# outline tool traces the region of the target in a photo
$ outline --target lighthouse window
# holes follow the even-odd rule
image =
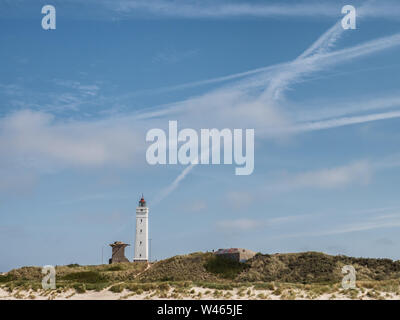
[[[142,233],[142,229],[140,229],[140,233]]]
[[[142,241],[140,241],[140,246],[142,243]]]
[[[140,222],[142,222],[142,219],[140,219]]]

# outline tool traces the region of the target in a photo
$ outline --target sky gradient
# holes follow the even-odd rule
[[[127,249],[128,259],[133,257],[135,209],[142,192],[148,204],[152,260],[180,254],[230,247],[241,247],[264,253],[314,251],[355,256],[400,259],[400,205],[399,190],[400,168],[400,4],[396,1],[258,1],[70,0],[56,1],[0,0],[0,260],[0,272],[27,265],[97,264],[108,261],[111,254],[110,242],[121,241],[132,244]],[[255,169],[251,176],[235,176],[235,165],[153,166],[146,163],[146,132],[153,128],[168,128],[168,120],[177,120],[179,128],[255,129]],[[41,7],[46,4],[53,4],[57,11],[57,29],[45,31],[41,27]],[[358,13],[356,30],[343,30],[341,9],[344,4],[354,4]]]

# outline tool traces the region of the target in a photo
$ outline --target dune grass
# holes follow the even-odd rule
[[[239,297],[267,299],[271,296],[279,296],[284,299],[295,299],[301,297],[312,299],[322,296],[335,296],[340,295],[353,299],[365,298],[380,299],[400,294],[400,262],[386,259],[369,259],[327,255],[317,252],[265,255],[259,254],[245,263],[241,263],[219,257],[209,252],[205,253],[198,252],[190,254],[172,257],[155,263],[148,270],[146,263],[125,263],[109,265],[83,266],[75,263],[64,266],[56,266],[56,292],[63,292],[72,289],[77,293],[107,289],[118,294],[125,290],[130,292],[129,295],[146,293],[150,296],[166,297],[172,295],[179,298],[190,295],[202,296],[191,292],[196,288],[202,288],[204,296],[208,290],[213,297],[219,298],[231,296],[235,291]],[[43,277],[40,267],[22,267],[0,276],[0,286],[11,292],[28,291],[37,292],[42,291],[41,281]],[[341,290],[342,266],[348,264],[353,265],[357,272],[357,288],[353,290]]]

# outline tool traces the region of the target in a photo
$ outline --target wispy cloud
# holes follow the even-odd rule
[[[186,109],[193,105],[197,108],[203,104],[213,108],[215,101],[224,103],[217,106],[224,116],[225,124],[228,119],[224,110],[227,106],[230,111],[230,116],[237,116],[237,126],[245,126],[250,124],[257,128],[257,119],[262,119],[261,125],[268,128],[260,131],[272,135],[279,133],[291,133],[303,131],[319,130],[357,123],[380,120],[399,116],[400,112],[393,112],[385,114],[353,117],[321,121],[316,121],[312,123],[288,125],[276,109],[276,101],[280,99],[284,91],[306,74],[318,71],[325,67],[400,45],[400,34],[373,40],[350,48],[329,52],[343,31],[338,22],[326,32],[301,55],[292,62],[282,65],[271,73],[267,86],[259,97],[249,98],[241,90],[240,85],[234,89],[224,89],[191,101],[186,101]],[[347,183],[348,179],[352,180],[355,176],[349,174],[362,170],[364,175],[368,169],[366,164],[357,164],[349,168],[338,168],[334,171],[320,172],[311,176],[297,177],[297,184],[310,183],[325,185]],[[183,171],[167,190],[168,194],[174,190],[184,178],[195,166],[191,165]],[[213,115],[218,119],[218,113]],[[174,109],[173,105],[170,110]]]
[[[5,156],[1,159],[30,159],[23,166],[28,166],[43,170],[51,170],[57,167],[94,167],[115,166],[130,167],[140,159],[145,146],[139,128],[132,128],[132,122],[117,119],[112,121],[57,121],[52,115],[47,113],[24,110],[12,114],[0,120],[0,153]]]
[[[131,163],[141,148],[144,148],[138,120],[157,116],[159,124],[167,116],[175,115],[176,119],[194,128],[206,120],[209,126],[253,127],[258,129],[258,133],[267,132],[274,135],[288,129],[295,132],[326,129],[346,125],[399,117],[400,113],[396,111],[330,119],[321,114],[322,119],[317,117],[308,122],[296,121],[294,118],[292,127],[276,106],[267,104],[257,97],[253,97],[242,90],[242,82],[237,85],[210,92],[202,96],[179,102],[163,108],[122,117],[113,117],[107,120],[67,122],[56,121],[52,115],[44,112],[21,111],[2,119],[0,129],[1,129],[0,146],[3,154],[14,155],[18,158],[27,156],[39,163],[57,162],[70,165],[91,165],[95,166],[111,163],[119,165],[123,163]],[[354,47],[332,52],[321,50],[331,43],[324,35],[320,46],[313,44],[304,56],[307,65],[311,65],[309,70],[313,70],[318,66],[339,63],[353,58],[387,49],[400,44],[400,34],[374,40]],[[289,83],[285,81],[274,87],[284,91],[290,85],[291,79]],[[173,185],[172,191],[193,167],[192,165]],[[97,88],[86,88],[79,83],[66,83],[75,87],[97,90]],[[395,98],[388,102],[388,106],[394,106],[399,100]],[[207,116],[207,110],[213,110],[213,119]],[[335,39],[337,34],[330,29],[329,33]],[[287,67],[279,66],[274,72],[282,67],[284,73]],[[301,66],[299,73],[303,74],[304,70]],[[64,102],[71,102],[68,97]],[[294,65],[300,62],[294,60]],[[268,86],[268,80],[263,83]]]
[[[116,8],[120,12],[130,12],[133,10],[144,10],[154,14],[178,17],[196,18],[209,17],[226,17],[249,16],[263,17],[286,16],[308,16],[322,15],[334,16],[337,11],[337,7],[332,4],[323,4],[315,2],[310,4],[305,3],[290,5],[278,4],[262,5],[243,3],[205,1],[201,3],[192,0],[182,1],[148,0],[135,0],[133,1],[119,0]]]
[[[400,214],[396,213],[386,217],[371,217],[363,219],[357,222],[343,224],[331,228],[327,228],[323,230],[303,232],[290,234],[284,234],[277,237],[278,238],[312,237],[327,236],[336,235],[350,233],[360,232],[378,229],[392,228],[396,228],[400,227]]]
[[[361,162],[352,163],[348,165],[334,168],[312,171],[298,174],[290,178],[290,182],[288,182],[291,187],[301,188],[306,187],[335,188],[356,182],[364,184],[368,183],[371,173],[371,167],[367,161],[359,161]]]
[[[253,193],[260,197],[273,196],[282,193],[292,192],[298,190],[305,190],[309,189],[316,190],[329,190],[340,189],[352,186],[367,186],[371,183],[373,176],[383,170],[391,169],[400,167],[400,154],[394,154],[374,159],[364,159],[337,166],[308,170],[297,172],[286,172],[281,173],[274,178],[270,178],[268,183],[264,183],[262,187],[257,191],[253,189]],[[387,207],[378,209],[382,211],[397,210],[397,207]],[[358,213],[378,213],[375,208],[369,211],[365,210]]]
[[[392,109],[400,107],[400,92],[395,92],[395,93],[382,96],[377,96],[375,93],[374,96],[364,95],[355,100],[353,96],[352,100],[347,99],[345,100],[341,99],[337,101],[332,100],[328,102],[323,101],[311,102],[303,102],[302,101],[302,106],[296,106],[292,113],[293,118],[298,123],[305,123],[315,121],[320,121],[343,117],[344,116],[352,116],[358,113],[367,113],[373,111],[381,111],[384,109]],[[306,106],[309,108],[301,107]]]
[[[289,119],[295,124],[294,128],[288,128],[288,118],[284,121],[283,114],[284,106],[277,107],[277,102],[286,90],[302,80],[305,76],[335,65],[392,48],[400,45],[400,34],[394,35],[373,40],[349,48],[328,52],[332,47],[332,41],[338,40],[337,25],[330,29],[318,40],[311,46],[312,50],[306,50],[302,58],[297,58],[290,62],[250,71],[250,77],[246,77],[241,81],[203,95],[156,109],[148,113],[144,112],[140,117],[145,118],[160,116],[174,115],[186,123],[195,126],[193,119],[198,123],[205,117],[201,114],[207,114],[205,110],[213,110],[214,118],[206,121],[221,121],[220,115],[224,115],[224,125],[235,126],[251,126],[256,128],[259,136],[264,134],[271,135],[282,132],[304,130],[305,125],[301,117]],[[206,80],[207,81],[223,81],[229,77],[243,77],[244,73],[221,78]],[[319,119],[316,114],[311,121],[319,121],[326,120],[327,115],[322,115]],[[258,88],[262,88],[262,94],[257,96],[251,93]],[[191,120],[184,116],[189,113],[198,115]],[[352,119],[356,121],[372,121],[367,117],[360,119]],[[332,107],[329,111],[334,115],[336,108]],[[366,108],[357,103],[362,112]],[[353,107],[352,112],[361,111]],[[261,74],[255,76],[252,72]],[[386,116],[396,116],[392,114]]]
[[[275,193],[287,192],[300,189],[304,190],[305,188],[324,189],[331,189],[344,187],[355,184],[362,185],[368,184],[373,173],[374,173],[375,167],[365,160],[363,160],[336,167],[313,170],[296,173],[287,173],[262,189],[266,190],[268,194]]]
[[[356,212],[350,212],[346,213],[347,220],[354,220],[351,222],[346,222],[340,223],[340,216],[334,222],[326,224],[329,227],[324,228],[305,230],[301,232],[285,233],[285,230],[292,224],[307,221],[307,219],[324,219],[326,222],[328,218],[326,214],[311,214],[295,215],[264,219],[254,219],[244,218],[218,221],[215,226],[222,231],[235,233],[242,232],[247,232],[259,230],[262,231],[267,228],[271,231],[273,226],[279,228],[279,234],[275,235],[271,234],[271,238],[278,239],[308,237],[320,237],[359,232],[368,231],[377,229],[394,228],[400,227],[400,215],[398,211],[394,211],[389,208],[374,208],[373,210],[369,209]]]
[[[59,79],[55,79],[54,82],[57,85],[69,88],[78,90],[80,93],[84,95],[95,96],[97,95],[100,89],[99,85],[97,84],[83,84],[79,81],[75,81]]]
[[[287,90],[293,84],[301,81],[301,77],[328,67],[360,57],[365,56],[400,45],[400,33],[390,36],[377,39],[351,47],[331,52],[327,52],[338,39],[343,30],[338,24],[326,32],[318,41],[311,46],[312,50],[306,50],[304,55],[300,56],[292,62],[284,65],[276,71],[261,98],[267,100],[275,100],[281,97],[283,91]]]
[[[337,17],[341,16],[341,8],[344,4],[340,1],[331,1],[322,3],[319,1],[301,1],[294,3],[290,3],[279,1],[271,1],[268,3],[247,3],[240,1],[212,1],[176,0],[172,1],[164,0],[118,0],[111,3],[103,1],[104,4],[116,11],[123,17],[127,17],[133,15],[137,12],[148,13],[153,15],[169,17],[194,18],[224,18],[247,17],[281,17],[285,18],[292,17]],[[396,18],[394,12],[400,12],[398,4],[392,1],[380,1],[379,5],[373,2],[369,6],[365,6],[359,13],[364,17],[377,17]]]
[[[351,125],[370,122],[375,121],[391,119],[400,117],[400,111],[391,111],[393,112],[378,113],[366,115],[349,117],[343,117],[334,119],[311,122],[302,124],[298,124],[291,128],[288,130],[292,132],[313,131],[334,128]]]
[[[288,216],[278,217],[266,219],[250,219],[246,218],[227,220],[219,221],[216,223],[216,227],[224,231],[229,232],[240,232],[249,231],[257,229],[261,229],[274,226],[287,224],[297,222],[297,221],[306,219],[310,217],[310,215],[298,215],[296,216]]]
[[[89,166],[100,167],[104,165],[131,165],[145,146],[139,119],[151,120],[154,127],[169,117],[173,116],[181,123],[191,128],[202,127],[206,122],[208,127],[254,127],[259,137],[278,137],[283,134],[289,134],[305,131],[320,130],[353,124],[399,117],[400,112],[396,111],[327,119],[324,115],[314,117],[308,121],[287,117],[279,101],[284,92],[308,75],[334,65],[379,52],[400,45],[400,34],[377,39],[348,48],[332,51],[333,46],[340,37],[342,30],[335,24],[298,57],[289,62],[214,79],[204,80],[208,83],[244,78],[243,80],[207,93],[203,95],[151,110],[134,114],[112,117],[106,120],[65,122],[56,121],[51,114],[42,112],[22,111],[2,119],[0,126],[0,147],[4,153],[12,155],[18,158],[28,156],[45,167],[51,162],[71,166]],[[88,85],[77,82],[64,82],[58,84],[68,86],[88,96],[96,95],[99,90],[98,85]],[[158,201],[174,191],[196,165],[191,165],[183,170],[173,182],[161,194]],[[63,104],[77,105],[76,96],[59,96]],[[208,117],[211,111],[214,117]]]
[[[5,94],[14,96],[16,95],[20,95],[23,93],[23,89],[20,85],[14,84],[1,84],[0,82],[0,90],[4,92]]]
[[[131,19],[139,16],[143,18],[149,17],[166,18],[201,19],[272,18],[288,19],[293,17],[310,19],[331,18],[337,18],[342,16],[341,9],[345,2],[338,0],[334,0],[322,2],[317,0],[300,0],[295,2],[272,0],[265,3],[258,2],[223,0],[113,0],[65,0],[53,2],[58,7],[62,7],[63,11],[66,16],[72,15],[76,18],[83,19],[97,19],[112,20]],[[364,1],[358,0],[353,0],[352,4],[358,8],[358,16],[364,18],[381,18],[398,20],[400,15],[400,6],[396,0],[368,0]],[[0,15],[7,16],[18,16],[30,14],[36,8],[31,0],[19,0],[7,1],[0,2]]]
[[[290,88],[290,84],[299,80],[297,79],[305,74],[317,71],[320,67],[317,61],[318,58],[329,51],[334,45],[344,31],[339,21],[334,26],[329,29],[298,57],[292,62],[287,64],[286,67],[279,68],[273,75],[268,86],[261,95],[261,99],[265,100],[268,102],[281,98],[282,92]]]

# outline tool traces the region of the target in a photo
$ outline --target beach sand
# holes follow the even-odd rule
[[[181,293],[177,293],[173,288],[160,294],[160,292],[150,291],[139,294],[126,290],[119,293],[115,293],[108,290],[108,288],[98,292],[94,291],[87,291],[84,293],[77,293],[74,289],[69,289],[65,291],[50,290],[44,291],[45,290],[34,291],[14,290],[10,292],[4,288],[0,288],[0,300],[19,300],[23,299],[40,300],[143,300],[148,299],[157,300],[161,299],[182,300],[217,300],[221,299],[232,300],[279,300],[283,299],[288,300],[350,300],[354,299],[371,300],[377,299],[394,300],[400,300],[400,295],[392,293],[381,292],[368,295],[368,289],[363,292],[359,290],[357,295],[352,297],[341,292],[333,293],[325,293],[320,295],[312,294],[306,291],[293,289],[288,292],[284,291],[281,295],[277,295],[269,290],[256,290],[253,288],[226,290],[217,290],[198,287],[192,287],[187,292]]]

